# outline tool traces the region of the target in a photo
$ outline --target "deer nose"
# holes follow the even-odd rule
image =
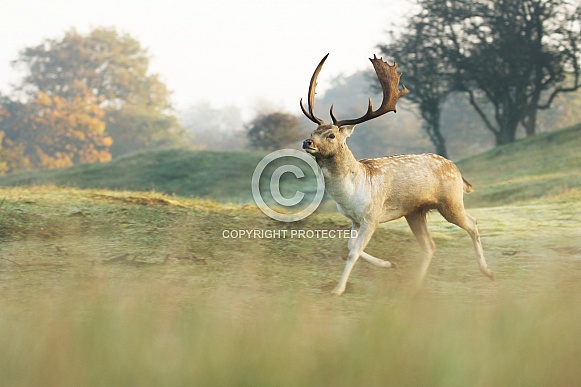
[[[304,149],[312,147],[313,143],[313,141],[309,139],[308,139],[304,141],[302,147]]]

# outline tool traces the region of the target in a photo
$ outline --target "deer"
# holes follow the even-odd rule
[[[396,155],[387,157],[357,160],[348,147],[346,141],[353,133],[355,126],[396,110],[396,102],[409,91],[405,86],[399,87],[401,73],[397,73],[397,63],[391,65],[375,55],[370,59],[382,89],[383,99],[378,109],[374,111],[370,97],[366,113],[359,118],[339,120],[334,116],[332,104],[330,109],[331,123],[326,123],[315,115],[313,110],[318,76],[329,54],[320,61],[313,74],[308,89],[308,110],[304,108],[302,98],[299,104],[304,115],[318,126],[302,144],[302,148],[314,157],[323,174],[326,191],[334,200],[340,213],[352,222],[352,236],[348,242],[348,256],[341,279],[331,293],[339,296],[344,293],[351,271],[360,257],[374,265],[385,268],[395,268],[395,263],[374,257],[364,251],[379,224],[404,217],[423,251],[423,256],[417,281],[417,290],[424,282],[428,268],[435,251],[435,244],[428,231],[427,222],[427,212],[435,209],[449,222],[467,231],[473,243],[479,268],[484,275],[493,280],[494,276],[485,259],[476,219],[465,211],[463,194],[474,190],[471,184],[463,178],[457,166],[451,161],[441,156],[429,153]]]

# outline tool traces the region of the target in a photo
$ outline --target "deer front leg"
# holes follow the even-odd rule
[[[347,261],[339,283],[332,292],[332,294],[339,296],[345,291],[346,285],[350,274],[354,266],[358,259],[362,254],[364,249],[371,238],[377,226],[377,223],[361,223],[357,237],[349,241],[349,252]]]

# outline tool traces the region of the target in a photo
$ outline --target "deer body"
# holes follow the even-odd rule
[[[395,110],[396,101],[408,91],[398,88],[400,74],[396,73],[396,65],[391,66],[377,58],[371,59],[383,89],[384,98],[379,109],[373,112],[370,100],[367,113],[358,119],[339,121],[331,114],[334,124],[327,124],[313,115],[314,93],[317,76],[325,60],[325,56],[315,71],[309,90],[309,112],[300,104],[304,114],[319,126],[303,144],[304,150],[314,156],[324,175],[326,190],[337,203],[338,210],[352,222],[352,228],[357,231],[357,236],[349,240],[349,254],[343,274],[333,293],[339,295],[344,292],[350,273],[359,256],[380,267],[394,267],[393,263],[373,257],[363,251],[379,223],[405,217],[413,233],[424,250],[424,256],[417,284],[422,284],[435,249],[435,245],[428,232],[426,220],[427,211],[437,209],[445,219],[466,230],[472,238],[480,270],[492,280],[493,274],[486,264],[475,219],[464,211],[463,192],[471,192],[472,188],[452,162],[440,156],[432,154],[408,155],[399,155],[374,159],[365,159],[357,161],[347,146],[346,140],[352,133],[356,124]]]

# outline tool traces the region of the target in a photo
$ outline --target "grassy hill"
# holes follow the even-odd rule
[[[0,186],[56,185],[60,187],[79,188],[97,188],[114,190],[153,191],[176,196],[205,198],[220,202],[243,203],[253,203],[251,183],[253,173],[257,165],[268,152],[233,152],[199,151],[178,148],[138,153],[119,158],[107,163],[84,164],[64,169],[50,170],[39,170],[0,177]],[[280,188],[284,197],[291,197],[299,190],[305,193],[307,199],[316,193],[316,182],[314,173],[300,165],[302,162],[292,158],[283,158],[268,164],[261,178],[261,190],[267,203],[274,203],[269,190],[264,188],[270,183],[270,177],[276,168],[285,163],[299,165],[305,173],[305,178],[298,179],[289,173],[282,174]]]
[[[250,180],[255,166],[264,155],[257,152],[231,152],[193,151],[185,149],[169,149],[157,151],[138,153],[116,159],[107,163],[84,164],[65,169],[42,171],[35,171],[11,175],[0,178],[0,186],[42,185],[47,184],[67,187],[86,188],[103,188],[115,190],[153,191],[187,197],[201,197],[224,201],[247,202],[251,201]]]
[[[0,177],[0,186],[15,186],[49,184],[68,187],[142,191],[151,191],[187,197],[207,198],[223,202],[252,203],[250,182],[255,167],[266,153],[256,152],[231,152],[193,151],[185,149],[170,149],[136,154],[100,164],[87,164],[61,170],[37,171]],[[493,206],[557,194],[581,187],[581,124],[562,130],[543,134],[500,147],[457,163],[464,176],[477,190],[466,198],[468,206]],[[315,190],[314,175],[307,175],[305,179],[298,179],[284,173],[281,190],[293,193],[300,190],[311,196]],[[277,165],[271,165],[264,177],[265,182]]]
[[[574,189],[581,189],[581,123],[571,127],[521,140],[509,145],[498,147],[484,153],[457,163],[464,177],[474,185],[476,191],[465,197],[468,206],[475,207],[501,205],[543,197],[558,195]]]

